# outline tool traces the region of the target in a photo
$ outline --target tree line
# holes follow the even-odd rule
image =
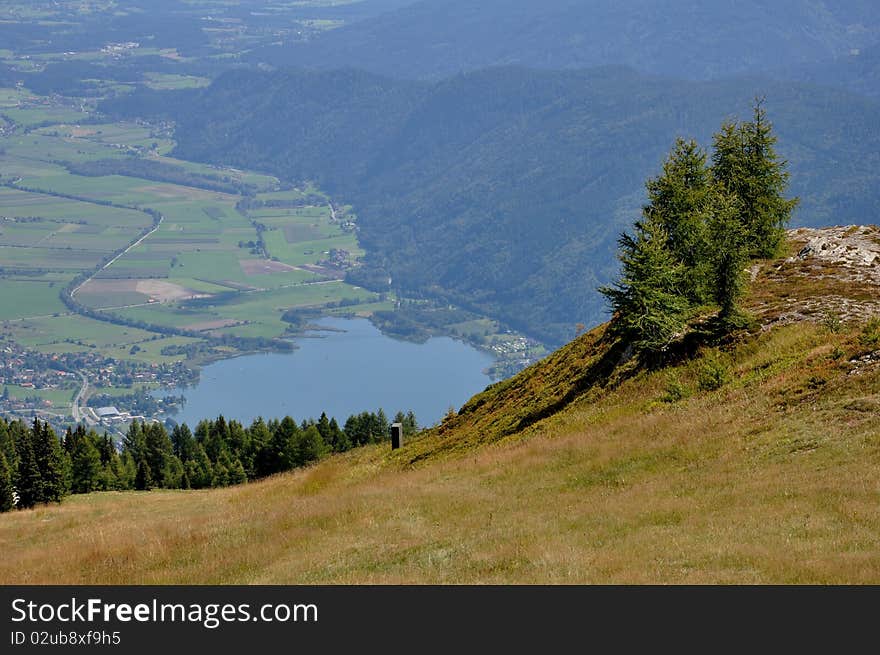
[[[111,490],[196,489],[235,485],[307,465],[328,455],[388,439],[391,423],[383,410],[350,415],[343,426],[323,412],[318,420],[311,419],[298,422],[289,416],[267,421],[259,417],[248,426],[222,417],[200,421],[193,432],[186,424],[174,425],[170,431],[161,423],[132,422],[119,447],[107,433],[102,435],[81,425],[70,427],[60,439],[49,424],[36,419],[30,426],[19,420],[10,422],[0,418],[0,512],[60,501],[67,495]],[[419,430],[415,414],[397,412],[392,421],[403,424],[405,436]]]
[[[748,320],[738,305],[745,288],[746,266],[750,260],[778,256],[785,237],[784,229],[798,200],[783,197],[789,181],[786,164],[775,152],[776,139],[761,99],[755,101],[752,121],[726,121],[714,136],[711,158],[694,140],[678,139],[663,165],[660,175],[646,182],[648,200],[632,234],[624,233],[619,240],[620,277],[610,286],[600,288],[614,311],[609,332],[630,344],[636,353],[647,355],[662,352],[683,333],[688,321],[698,316],[711,315],[714,328],[723,334],[747,324]]]

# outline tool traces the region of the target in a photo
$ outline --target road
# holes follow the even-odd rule
[[[70,292],[71,298],[73,298],[77,292],[97,275],[101,272],[108,268],[131,250],[139,245],[150,236],[158,230],[164,220],[164,216],[160,215],[159,219],[154,227],[149,231],[133,242],[117,255]]]
[[[87,423],[91,423],[87,417],[81,412],[80,407],[83,398],[88,391],[89,385],[87,377],[83,373],[79,373],[80,376],[83,382],[82,386],[72,401],[72,415],[75,423],[79,423],[83,421]]]

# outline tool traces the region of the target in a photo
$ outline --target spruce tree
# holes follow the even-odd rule
[[[668,234],[660,224],[649,216],[635,224],[635,236],[623,234],[619,240],[622,274],[613,286],[600,288],[600,292],[608,299],[614,314],[610,328],[611,333],[629,343],[636,352],[657,352],[663,350],[684,327],[689,305],[682,292],[683,268],[669,248]]]
[[[799,202],[798,198],[786,199],[783,195],[788,186],[789,174],[785,169],[787,162],[779,158],[775,150],[777,138],[772,132],[772,124],[768,121],[762,99],[755,101],[753,121],[746,124],[747,162],[747,173],[749,177],[745,186],[746,192],[740,196],[747,221],[751,226],[751,236],[755,242],[749,254],[760,257],[771,257],[777,255],[784,238],[784,229],[789,222],[793,211]]]
[[[3,452],[0,452],[0,512],[7,512],[13,509],[15,505],[14,500],[14,491],[12,471]]]
[[[297,444],[301,429],[291,417],[286,416],[279,423],[270,442],[270,447],[275,460],[271,473],[285,471],[297,466],[298,455],[297,450]]]
[[[739,326],[744,318],[737,304],[744,291],[745,266],[749,258],[748,234],[744,230],[740,218],[742,209],[740,200],[723,190],[718,190],[713,196],[712,208],[708,231],[711,236],[711,286],[715,302],[720,306],[719,319],[720,325],[725,331]]]
[[[384,441],[390,439],[390,424],[383,409],[379,408],[376,418],[375,426],[374,439],[376,441]]]
[[[137,470],[134,483],[134,489],[142,491],[148,491],[152,489],[153,485],[153,477],[148,463],[142,458],[137,464]]]
[[[173,454],[173,445],[162,423],[145,424],[142,428],[143,436],[143,457],[149,467],[154,484],[158,487],[164,487],[169,486],[169,482],[166,478],[168,473],[168,468],[172,463],[172,459],[176,459]]]
[[[404,428],[404,432],[407,436],[412,435],[418,432],[419,428],[418,422],[414,411],[411,410],[407,412],[404,422],[403,420]]]
[[[69,489],[64,454],[60,442],[51,426],[47,423],[40,424],[40,420],[36,419],[33,426],[34,442],[34,453],[42,482],[39,502],[60,502]]]
[[[715,135],[712,172],[715,180],[728,192],[736,196],[740,202],[740,219],[749,242],[749,257],[771,257],[776,255],[784,238],[784,231],[798,202],[797,198],[787,199],[783,196],[788,185],[789,173],[785,170],[787,163],[779,158],[775,150],[777,139],[767,118],[762,99],[756,99],[753,109],[753,121],[739,124],[729,122],[722,125],[721,131]]]
[[[312,425],[305,430],[300,432],[296,441],[296,445],[295,466],[301,466],[316,461],[326,453],[327,448],[316,426]]]
[[[244,467],[239,458],[234,458],[229,469],[229,484],[234,485],[243,483],[247,481],[247,476]]]
[[[707,155],[694,140],[686,140],[679,138],[664,163],[661,175],[648,180],[646,186],[649,202],[644,208],[644,215],[661,226],[666,231],[670,252],[684,267],[683,291],[694,301],[703,303],[709,296],[705,283],[706,225],[706,211],[710,193],[711,174],[707,166]]]
[[[348,435],[342,430],[334,416],[329,423],[329,435],[327,442],[334,452],[344,452],[351,449],[352,445]]]
[[[195,447],[195,457],[187,462],[185,470],[186,474],[190,481],[192,488],[197,489],[214,487],[214,467],[201,444],[197,443]]]
[[[18,462],[18,458],[15,445],[14,424],[8,424],[0,416],[0,454],[4,455],[8,465],[13,473],[17,468]]]
[[[330,422],[325,412],[322,412],[316,426],[321,436],[328,444],[331,437],[331,433]]]
[[[186,423],[174,426],[170,437],[173,448],[173,452],[183,463],[193,458],[195,441],[192,433]]]
[[[25,428],[18,431],[16,445],[16,449],[19,459],[16,485],[19,496],[18,507],[23,508],[30,508],[43,501],[43,485],[34,450],[33,432]]]
[[[120,466],[118,478],[119,484],[119,488],[123,490],[130,490],[135,488],[135,484],[137,472],[137,462],[131,452],[124,450],[120,458]]]
[[[122,443],[123,453],[129,453],[135,462],[135,466],[138,461],[145,457],[145,440],[143,432],[143,425],[135,419],[129,426]]]
[[[101,457],[91,438],[84,436],[77,440],[71,458],[72,462],[71,491],[75,493],[89,493],[101,487],[100,477],[102,472]]]
[[[246,470],[249,478],[256,478],[268,475],[272,466],[271,462],[272,454],[269,445],[272,435],[268,427],[262,418],[257,418],[252,423],[249,430],[250,434],[250,446],[252,453],[249,459],[252,468]]]
[[[213,466],[214,474],[213,486],[218,487],[224,487],[229,485],[229,471],[227,467],[222,461],[219,461]]]

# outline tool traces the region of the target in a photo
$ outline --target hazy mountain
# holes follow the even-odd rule
[[[247,57],[252,61],[328,69],[351,66],[398,77],[431,78],[497,65],[516,65],[553,69],[625,64],[642,71],[699,79],[715,78],[742,72],[764,72],[768,66],[779,67],[825,60],[880,41],[880,13],[872,0],[643,0],[480,0],[424,0],[410,6],[336,30],[306,44],[287,44],[259,49]]]
[[[754,94],[763,94],[780,138],[779,152],[791,162],[792,192],[803,197],[795,219],[803,225],[873,222],[880,197],[880,103],[822,87],[755,79],[688,82],[642,75],[626,69],[556,72],[501,68],[457,76],[437,83],[397,81],[361,72],[237,72],[224,75],[207,90],[181,95],[140,94],[106,105],[107,110],[138,115],[152,106],[178,120],[178,153],[183,157],[266,170],[294,180],[311,179],[356,209],[375,280],[388,278],[409,293],[429,293],[490,314],[556,344],[570,337],[576,322],[593,323],[603,315],[604,306],[594,288],[616,272],[615,240],[638,215],[645,177],[656,174],[676,135],[693,135],[706,144],[725,117],[747,117]]]
[[[787,69],[775,74],[782,79],[793,79],[818,84],[841,87],[874,98],[880,98],[880,45],[863,49],[856,49],[852,52],[829,61],[808,65],[803,65]]]

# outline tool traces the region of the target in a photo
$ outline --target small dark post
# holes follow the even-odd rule
[[[403,443],[403,427],[402,423],[393,423],[391,426],[391,444],[392,450],[402,447]]]

